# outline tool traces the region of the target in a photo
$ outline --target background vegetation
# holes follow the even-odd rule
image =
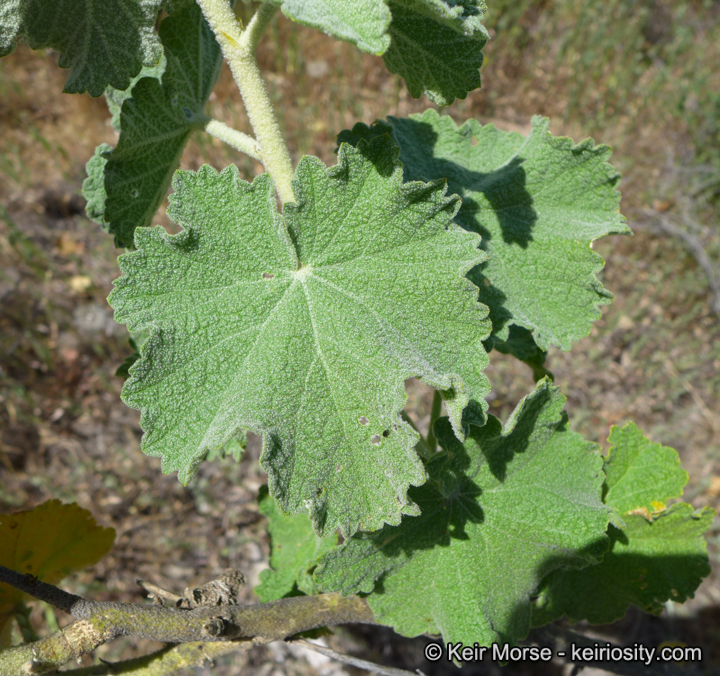
[[[632,238],[612,237],[595,245],[608,263],[602,282],[617,295],[589,336],[570,353],[552,350],[547,364],[565,394],[573,427],[592,440],[604,441],[610,426],[632,418],[654,440],[677,448],[690,475],[686,501],[720,508],[720,67],[720,2],[715,1],[630,0],[492,0],[488,22],[493,38],[487,47],[482,88],[445,111],[460,122],[469,117],[525,132],[534,113],[552,117],[551,130],[579,140],[588,135],[615,148],[614,163],[624,173],[622,209],[637,234]],[[212,578],[228,565],[243,569],[254,585],[269,553],[255,499],[263,477],[258,465],[259,445],[255,438],[239,465],[231,459],[204,464],[188,488],[161,474],[159,461],[140,454],[138,415],[118,401],[122,380],[113,373],[130,351],[124,327],[115,325],[105,300],[117,271],[113,241],[85,217],[80,189],[86,163],[98,143],[115,141],[104,99],[60,94],[66,73],[57,67],[56,54],[21,48],[0,62],[0,511],[29,508],[49,498],[76,501],[118,532],[115,549],[97,567],[71,579],[68,589],[97,599],[138,601],[137,577],[176,590]],[[381,60],[278,16],[261,44],[260,59],[296,161],[305,152],[333,163],[336,133],[357,121],[421,111],[432,104],[411,99],[400,80],[387,72]],[[720,526],[709,538],[714,573],[684,607],[670,603],[659,620],[632,612],[622,621],[600,631],[618,642],[656,644],[666,641],[704,646],[705,663],[687,666],[688,673],[712,673],[720,664]],[[408,642],[379,630],[343,632],[329,640],[338,649],[357,652],[379,662],[436,673],[421,657],[422,641]],[[328,674],[348,669],[303,658],[305,651],[282,646],[259,649],[211,673]],[[496,353],[488,373],[493,385],[491,411],[503,419],[533,384],[529,368]],[[236,162],[248,180],[262,167],[199,133],[182,159],[185,168]],[[226,69],[210,101],[211,115],[250,132],[239,95]],[[100,654],[109,660],[149,651],[142,641],[129,640],[106,646]],[[65,621],[39,605],[31,616],[40,635]],[[426,389],[412,382],[409,403],[422,414],[430,412]],[[497,673],[498,666],[466,666],[466,673]],[[534,673],[530,666],[516,666],[502,673]],[[161,210],[155,222],[174,228]]]

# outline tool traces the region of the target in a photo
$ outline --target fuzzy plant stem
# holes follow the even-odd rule
[[[260,162],[263,162],[262,155],[257,140],[246,134],[230,127],[226,124],[220,121],[207,117],[202,120],[204,131],[234,148]]]
[[[266,86],[259,69],[255,53],[260,37],[276,12],[277,7],[267,2],[261,4],[244,31],[227,0],[196,0],[216,37],[239,89],[258,143],[264,166],[273,179],[278,195],[283,203],[294,201],[294,194],[291,182],[294,172],[288,148],[283,138]]]

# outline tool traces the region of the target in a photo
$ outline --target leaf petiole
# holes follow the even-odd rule
[[[263,162],[262,157],[257,140],[250,136],[240,131],[236,130],[222,122],[208,117],[200,120],[203,124],[202,128],[205,132],[258,161]]]

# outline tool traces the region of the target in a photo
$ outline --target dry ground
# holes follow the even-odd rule
[[[118,273],[111,239],[85,218],[80,190],[85,163],[98,143],[116,141],[103,99],[60,95],[65,75],[56,65],[56,55],[21,48],[0,63],[0,509],[26,509],[54,497],[89,508],[101,524],[117,529],[116,546],[96,567],[67,580],[67,588],[97,599],[139,601],[138,577],[172,589],[204,581],[229,565],[243,569],[254,584],[269,552],[255,497],[265,478],[258,464],[259,444],[256,438],[239,464],[230,460],[204,463],[197,478],[186,488],[160,472],[160,461],[140,453],[138,414],[118,401],[122,382],[113,373],[129,351],[125,329],[115,324],[105,300]],[[633,238],[612,237],[596,246],[608,262],[602,281],[617,297],[590,334],[569,353],[551,350],[548,364],[567,399],[572,428],[603,444],[610,426],[632,419],[652,438],[677,449],[691,477],[685,498],[694,504],[720,507],[720,322],[711,309],[707,278],[681,242],[660,235],[645,221]],[[488,47],[483,88],[446,111],[460,121],[472,116],[505,128],[527,129],[533,112],[552,115],[554,132],[581,138],[583,129],[592,128],[597,140],[613,143],[616,163],[625,174],[623,209],[633,223],[645,219],[646,209],[681,216],[689,179],[695,175],[690,131],[671,116],[650,114],[632,99],[599,131],[592,115],[603,96],[588,104],[585,126],[582,106],[573,103],[571,83],[580,76],[572,63],[554,71],[558,50],[540,49],[529,28],[523,58],[500,42]],[[386,72],[381,60],[280,18],[261,46],[261,61],[296,160],[307,152],[333,163],[336,133],[358,121],[422,111],[429,103],[410,99],[400,80]],[[669,604],[661,619],[633,613],[604,632],[617,640],[642,641],[652,645],[674,640],[705,647],[704,664],[688,665],[689,673],[710,673],[720,667],[720,531],[717,526],[709,538],[714,570],[693,601],[681,607]],[[431,673],[453,672],[455,667],[433,667],[422,659],[422,642],[393,638],[389,631],[341,631],[332,642],[376,661]],[[197,673],[330,674],[340,667],[303,658],[302,651],[282,646],[262,649]],[[533,383],[528,367],[495,353],[489,372],[493,387],[491,411],[504,419]],[[207,162],[218,168],[235,161],[249,179],[260,167],[209,138],[196,137],[182,159],[185,169]],[[250,132],[235,86],[226,69],[211,100],[211,115]],[[148,652],[148,642],[128,639],[102,648],[99,656],[111,660]],[[411,382],[408,405],[422,426],[429,404],[426,389]],[[700,233],[715,262],[720,251],[716,225]],[[40,633],[56,618],[40,606],[33,615]],[[540,672],[517,665],[502,673],[564,673],[558,665]],[[500,673],[498,666],[465,667],[465,673]],[[691,204],[704,218],[712,206]],[[156,221],[173,228],[162,211]],[[662,107],[664,92],[658,91],[656,105]],[[245,600],[254,598],[248,585]]]

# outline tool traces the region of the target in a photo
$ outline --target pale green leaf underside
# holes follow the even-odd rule
[[[88,216],[114,234],[117,246],[132,247],[135,228],[151,225],[153,217],[166,195],[170,182],[191,132],[200,124],[204,106],[218,76],[221,64],[220,49],[198,6],[194,3],[162,21],[160,32],[167,62],[161,81],[156,78],[158,71],[152,71],[133,86],[128,96],[110,92],[109,103],[115,121],[116,115],[113,107],[121,98],[120,133],[117,147],[111,151],[105,145],[98,147],[87,167],[88,177],[82,189],[88,202]]]
[[[681,496],[687,477],[674,450],[649,441],[635,425],[631,423],[622,428],[613,427],[609,439],[613,445],[603,467],[606,473],[605,502],[620,515],[625,529],[609,526],[610,548],[601,563],[580,571],[558,571],[548,577],[533,611],[533,624],[542,625],[566,615],[573,621],[587,620],[593,624],[609,623],[623,617],[631,604],[647,612],[659,613],[668,599],[680,603],[692,597],[702,579],[710,573],[704,534],[713,523],[714,511],[709,509],[694,511],[690,505],[682,503],[662,508],[668,499]]]
[[[60,53],[59,66],[72,69],[63,90],[68,93],[81,93],[87,91],[93,96],[100,96],[108,85],[123,90],[129,86],[131,78],[137,75],[143,65],[151,66],[159,62],[162,50],[154,28],[161,0],[12,0],[0,3],[0,56],[5,56],[15,48],[17,37],[24,36],[33,49],[51,47]]]
[[[487,32],[481,21],[487,10],[484,0],[392,0],[393,3],[426,15],[438,22],[450,27],[465,35],[471,36],[479,32],[487,39]]]
[[[570,139],[550,135],[547,120],[535,117],[532,131],[527,138],[470,120],[459,129],[451,118],[431,110],[405,119],[389,118],[372,126],[356,125],[352,132],[342,132],[338,140],[351,142],[389,132],[400,148],[406,180],[427,180],[446,177],[450,190],[459,194],[464,202],[455,220],[465,228],[482,234],[482,246],[488,253],[488,261],[471,273],[480,290],[480,300],[490,307],[494,336],[506,341],[510,323],[529,329],[543,350],[552,344],[565,349],[589,333],[592,324],[600,315],[599,305],[610,303],[611,295],[594,276],[603,266],[603,259],[591,250],[592,241],[608,234],[629,232],[619,211],[618,174],[607,162],[611,151],[605,146],[595,146],[590,139],[574,146]]]
[[[263,174],[251,185],[241,180],[234,166],[219,175],[211,168],[177,173],[169,213],[186,231],[170,237],[160,228],[136,230],[137,251],[119,258],[123,273],[110,299],[118,321],[154,330],[122,391],[126,403],[143,411],[143,451],[162,456],[165,472],[177,470],[182,481],[188,482],[206,449],[222,445],[240,426],[264,434],[263,464],[269,475],[270,490],[286,513],[309,512],[317,532],[373,530],[418,510],[407,497],[407,487],[424,483],[425,471],[413,448],[418,435],[399,416],[405,402],[404,379],[415,375],[434,387],[455,392],[449,407],[457,433],[466,404],[482,409],[489,384],[482,372],[488,361],[481,342],[490,333],[486,307],[476,302],[476,289],[464,276],[482,257],[477,236],[451,224],[458,200],[445,197],[444,183],[402,185],[396,147],[385,137],[358,149],[341,147],[338,166],[328,169],[317,158],[305,157],[298,166],[294,186],[297,204],[285,204],[283,217],[277,213],[271,179]]]
[[[377,620],[406,636],[440,632],[446,642],[481,643],[514,641],[525,636],[529,628],[530,598],[545,575],[554,569],[587,565],[603,550],[609,511],[601,502],[602,459],[596,447],[568,429],[563,411],[564,399],[545,379],[518,407],[504,427],[492,416],[483,428],[472,426],[464,445],[454,437],[446,418],[439,421],[434,430],[446,453],[428,463],[429,483],[409,493],[423,511],[419,517],[404,517],[400,527],[386,527],[376,534],[357,534],[344,545],[322,558],[316,576],[320,588],[345,594],[376,591],[367,598]]]
[[[167,60],[163,52],[163,56],[160,63],[154,66],[144,66],[138,75],[133,78],[128,88],[124,90],[120,90],[108,87],[105,92],[106,102],[111,115],[111,124],[118,132],[121,131],[121,113],[122,105],[126,99],[131,98],[134,87],[141,79],[148,77],[161,81],[167,65]]]
[[[456,98],[465,98],[468,92],[480,86],[479,70],[483,60],[482,49],[488,38],[487,32],[480,22],[486,10],[483,0],[369,0],[271,0],[291,19],[317,28],[337,38],[353,43],[366,52],[382,55],[389,70],[403,77],[411,94],[417,98],[424,94],[439,105],[449,105]]]
[[[318,558],[337,545],[337,533],[321,539],[314,533],[311,522],[306,515],[286,516],[280,511],[272,497],[265,493],[259,498],[259,511],[266,516],[271,543],[270,569],[260,572],[260,584],[254,589],[261,602],[270,602],[284,597],[293,592],[296,586],[300,591],[311,595],[317,593],[317,589],[309,572],[316,564]]]
[[[390,41],[387,31],[391,16],[385,0],[355,0],[351,3],[346,0],[270,0],[280,6],[281,10],[287,17],[299,22],[319,29],[332,36],[355,44],[364,51],[380,55],[388,48]]]
[[[424,2],[391,2],[392,18],[389,31],[392,39],[389,49],[382,56],[389,71],[403,77],[411,95],[416,98],[424,95],[439,105],[450,105],[456,98],[465,99],[469,91],[481,86],[479,69],[483,61],[482,49],[487,41],[487,34],[482,26],[466,35],[436,20],[427,14],[416,11],[418,5],[431,4]]]

